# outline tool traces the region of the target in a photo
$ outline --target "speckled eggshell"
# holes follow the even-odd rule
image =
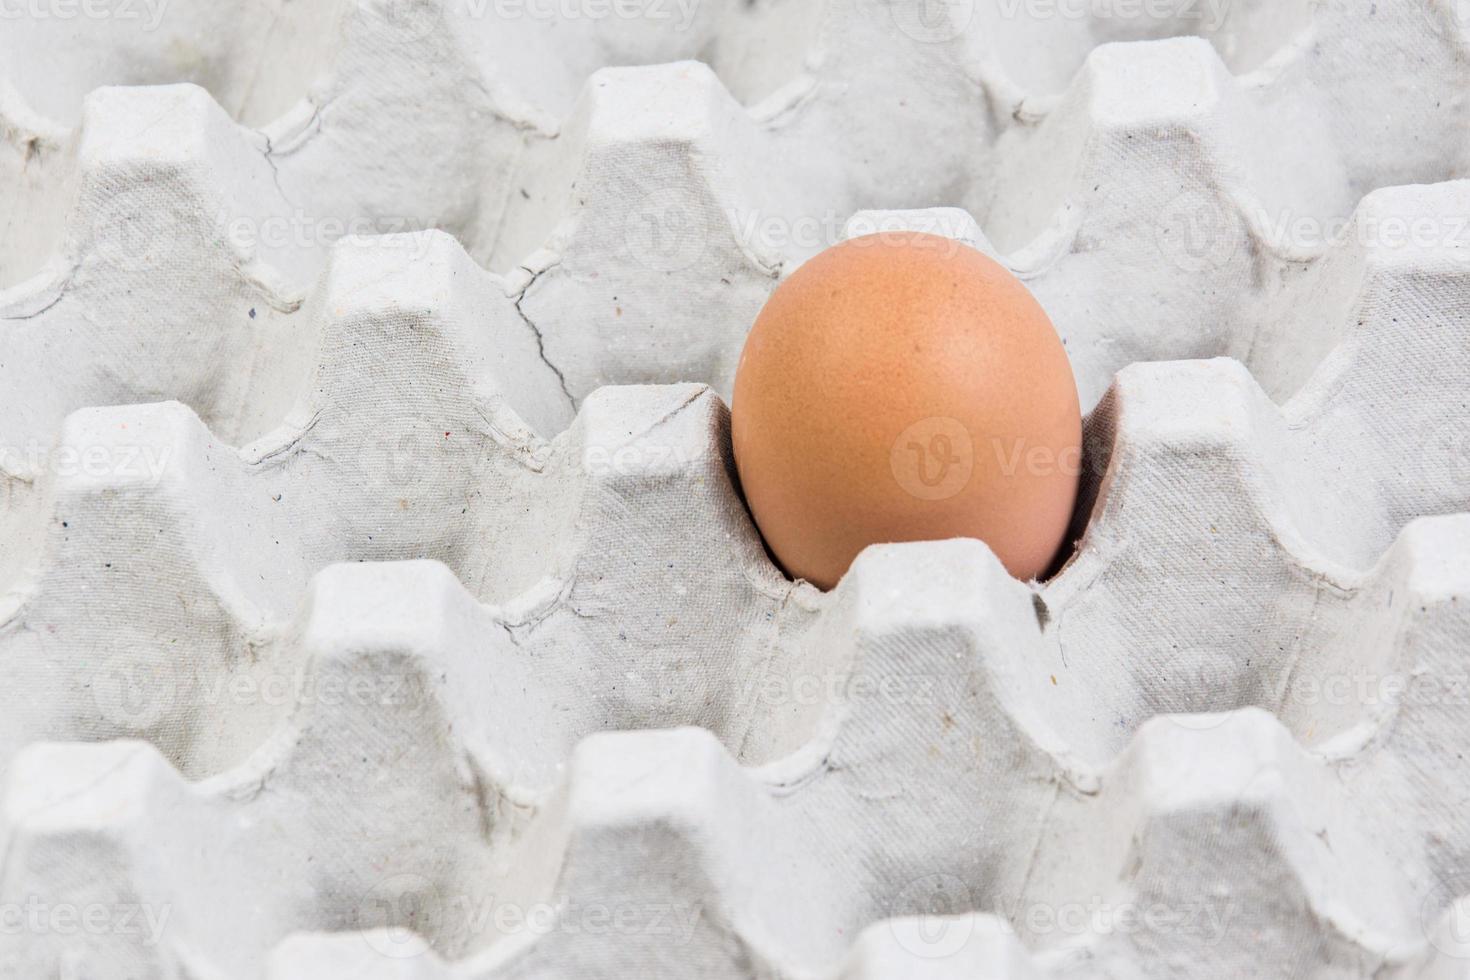
[[[780,285],[761,312],[747,340],[737,369],[732,406],[733,448],[744,493],[770,549],[789,574],[828,589],[835,585],[863,547],[877,543],[971,537],[985,541],[1013,575],[1024,580],[1043,575],[1059,552],[1076,500],[1081,459],[1081,418],[1076,384],[1064,347],[1045,312],[1021,283],[995,261],[954,240],[916,233],[885,233],[846,241],[812,258]]]

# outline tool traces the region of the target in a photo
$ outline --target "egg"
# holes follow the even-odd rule
[[[1081,415],[1076,384],[1063,343],[1040,304],[1010,272],[978,251],[950,239],[919,233],[883,233],[846,241],[806,261],[775,290],[748,335],[737,369],[731,408],[732,443],[739,479],[753,516],[772,554],[788,573],[825,589],[833,587],[865,547],[879,543],[970,537],[984,541],[1014,577],[1025,580],[1043,576],[1059,553],[1076,501],[1081,470]]]

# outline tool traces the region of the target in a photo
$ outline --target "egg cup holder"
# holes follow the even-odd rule
[[[0,27],[0,977],[442,980],[523,977],[1453,977],[1470,965],[1470,825],[1462,818],[1470,771],[1470,182],[1465,182],[1470,16],[1447,0],[1182,0],[1169,4],[869,0],[193,2],[68,6],[39,0]],[[903,228],[943,234],[994,255],[1034,291],[1067,344],[1089,419],[1076,552],[1043,586],[1019,583],[975,540],[872,547],[831,594],[786,579],[771,565],[735,489],[725,404],[744,333],[782,274],[841,238]]]

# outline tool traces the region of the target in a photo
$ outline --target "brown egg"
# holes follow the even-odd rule
[[[847,241],[812,258],[779,286],[763,309],[746,341],[735,379],[732,410],[733,449],[745,496],[769,547],[788,573],[827,589],[833,587],[863,548],[876,543],[972,537],[986,542],[1014,577],[1027,580],[1044,574],[1059,552],[1076,500],[1081,462],[1081,423],[1077,388],[1064,347],[1044,311],[1021,283],[993,260],[955,241],[930,235],[885,233]]]

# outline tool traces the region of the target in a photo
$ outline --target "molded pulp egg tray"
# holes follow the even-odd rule
[[[1470,970],[1470,509],[1470,181],[1470,7],[1450,0],[337,0],[24,0],[0,21],[0,977],[82,980],[462,980],[517,977],[1464,977]],[[831,594],[786,579],[767,557],[735,484],[725,403],[744,334],[780,277],[843,236],[929,229],[995,254],[1035,292],[1065,339],[1089,416],[1075,552],[1044,585],[1016,582],[977,540],[871,547]]]

